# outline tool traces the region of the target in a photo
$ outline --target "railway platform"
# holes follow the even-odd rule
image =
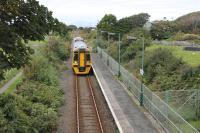
[[[117,80],[107,66],[101,61],[100,57],[95,54],[93,54],[93,69],[97,79],[99,83],[105,98],[113,116],[118,128],[120,133],[157,133],[159,132],[152,123],[145,115],[140,109],[137,104],[134,103],[132,99],[123,87]]]

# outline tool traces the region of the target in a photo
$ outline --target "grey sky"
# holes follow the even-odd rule
[[[163,19],[163,17],[167,17],[167,19],[174,19],[184,14],[195,11],[199,11],[200,9],[200,0],[39,0],[41,4],[42,4],[48,7],[53,13],[54,17],[58,18],[59,20],[64,22],[67,24],[74,24],[78,26],[95,26],[102,17],[106,14],[114,14],[117,18],[118,19],[143,12],[150,14],[151,16],[150,21],[154,20]]]

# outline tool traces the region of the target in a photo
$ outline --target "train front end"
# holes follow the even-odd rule
[[[91,58],[91,54],[89,48],[86,47],[88,46],[80,47],[84,45],[80,44],[77,44],[74,49],[73,52],[72,67],[74,71],[75,74],[82,75],[89,74],[91,70],[92,63]]]

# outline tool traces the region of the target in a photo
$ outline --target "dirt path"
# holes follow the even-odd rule
[[[4,93],[10,86],[11,85],[15,82],[16,79],[22,75],[22,74],[21,70],[18,74],[9,81],[1,88],[0,89],[0,94]]]

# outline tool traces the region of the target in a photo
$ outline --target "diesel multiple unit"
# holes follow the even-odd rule
[[[85,74],[89,74],[91,70],[91,63],[92,65],[91,57],[91,53],[87,45],[84,41],[83,38],[79,37],[75,37],[73,40],[72,45],[73,56],[72,57],[72,69],[73,69],[75,74],[83,75]]]

